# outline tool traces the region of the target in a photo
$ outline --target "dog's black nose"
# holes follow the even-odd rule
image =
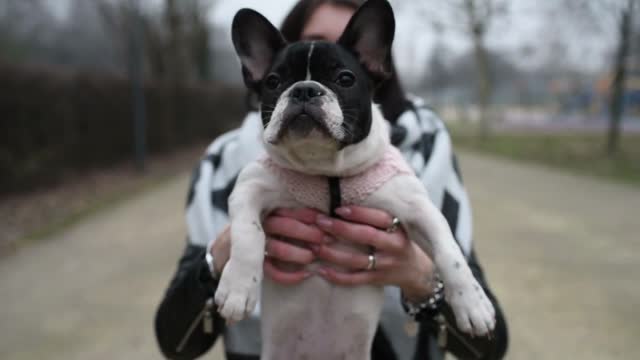
[[[314,98],[322,96],[326,94],[325,90],[317,84],[313,83],[306,83],[295,86],[290,93],[290,97],[295,100],[302,102],[308,102]]]

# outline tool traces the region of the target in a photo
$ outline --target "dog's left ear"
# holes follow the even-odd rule
[[[347,26],[338,43],[354,53],[376,81],[388,78],[391,72],[391,52],[395,31],[395,21],[393,11],[391,6],[387,0],[369,0],[363,4],[353,16]]]
[[[256,11],[249,9],[241,9],[234,17],[232,25],[232,40],[236,51],[242,64],[242,68],[245,82],[248,87],[258,90],[258,86],[266,74],[272,63],[276,54],[286,46],[286,41],[277,28],[274,27],[266,18]]]

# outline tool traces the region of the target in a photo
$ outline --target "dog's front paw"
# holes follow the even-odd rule
[[[253,311],[257,302],[262,276],[261,272],[252,274],[243,272],[231,261],[229,261],[222,274],[215,296],[215,302],[218,306],[218,311],[221,316],[231,322],[240,321]]]
[[[475,279],[471,277],[468,281],[456,282],[450,285],[445,284],[445,296],[455,315],[458,327],[465,332],[473,335],[482,336],[486,335],[494,329],[495,325],[495,309],[482,288]]]

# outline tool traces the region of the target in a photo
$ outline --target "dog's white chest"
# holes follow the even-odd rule
[[[406,163],[398,150],[389,144],[388,147],[380,160],[360,173],[355,175],[340,178],[340,193],[342,205],[361,204],[375,191],[395,176],[403,174],[411,174],[412,170]],[[288,191],[302,206],[315,208],[324,211],[330,211],[330,192],[328,178],[323,176],[310,175],[281,167],[269,158],[263,158],[261,161],[265,168],[274,173],[278,179],[282,181]]]

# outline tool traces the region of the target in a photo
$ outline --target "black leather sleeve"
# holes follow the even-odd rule
[[[445,350],[453,354],[459,359],[465,360],[469,359],[494,360],[503,359],[506,353],[508,346],[508,333],[507,326],[504,315],[496,298],[491,291],[484,276],[483,271],[476,257],[475,252],[472,252],[468,260],[469,267],[491,301],[496,311],[496,323],[495,328],[491,336],[481,337],[474,337],[465,333],[457,327],[455,317],[449,306],[445,304],[441,312],[444,316],[447,328],[446,343]],[[429,338],[435,336],[437,337],[442,325],[433,317],[429,317],[421,321],[425,331],[421,332],[420,346],[424,346],[429,343]]]
[[[206,249],[204,247],[188,244],[178,264],[178,268],[157,310],[155,321],[155,332],[161,351],[168,359],[177,360],[195,359],[209,350],[224,330],[224,323],[217,313],[214,306],[212,311],[213,319],[213,333],[205,333],[202,318],[198,319],[199,315],[204,311],[207,300],[213,298],[217,284],[212,278],[204,258]]]

